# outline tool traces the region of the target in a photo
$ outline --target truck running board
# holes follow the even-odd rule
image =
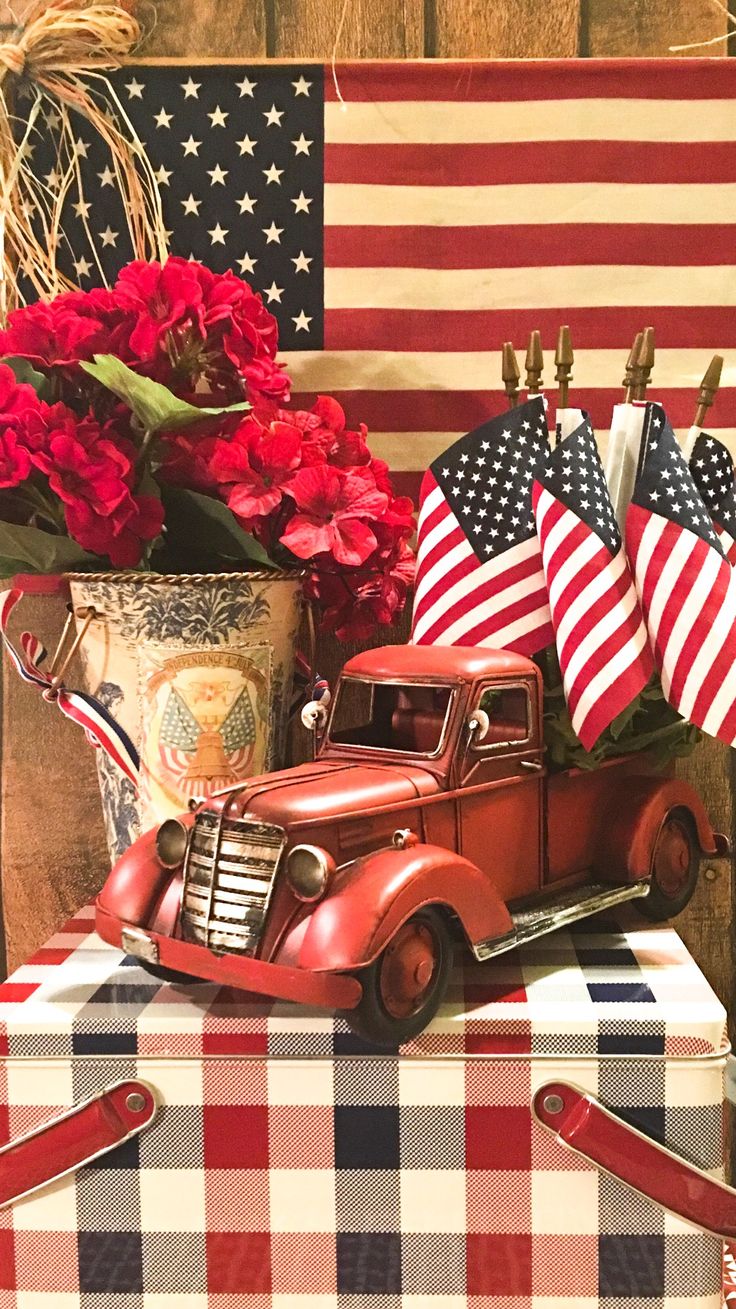
[[[502,937],[479,942],[472,949],[477,960],[482,961],[578,920],[632,899],[645,896],[650,890],[649,879],[630,884],[614,886],[604,883],[568,889],[556,896],[534,906],[511,914],[515,930]]]

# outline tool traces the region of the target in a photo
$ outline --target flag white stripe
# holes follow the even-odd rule
[[[422,526],[421,521],[418,529],[421,546],[419,554],[419,567],[423,567],[423,562],[428,558],[432,550],[456,530],[458,526],[454,516],[448,513],[422,538],[421,531]]]
[[[547,603],[511,624],[494,632],[490,637],[484,638],[477,644],[481,646],[491,648],[506,648],[528,633],[543,627],[550,622],[550,615]],[[544,583],[543,574],[539,574],[539,584],[540,590]]]
[[[414,630],[414,640],[419,640],[441,616],[467,596],[509,569],[522,563],[538,550],[536,536],[527,541],[482,564],[446,591],[441,592],[439,600],[421,617]],[[476,614],[476,607],[472,612],[457,620],[450,629],[451,636],[443,635],[443,644],[450,644],[465,632],[471,630],[478,620],[472,616]],[[516,583],[509,589],[518,597],[531,592],[538,583],[539,573],[534,573],[527,581],[532,584]],[[432,570],[438,577],[446,574],[449,569],[443,560],[444,567],[438,565]],[[500,608],[505,604],[502,599],[505,589],[493,599],[493,606]],[[487,602],[479,602],[478,608],[487,610]],[[467,553],[473,553],[470,546]]]
[[[719,731],[736,697],[736,664],[732,664],[723,682],[711,703],[702,723],[704,731],[715,734]],[[726,599],[722,608],[723,618],[723,629],[727,631],[732,628],[736,617],[736,573],[731,571]],[[736,737],[732,737],[731,744],[736,743]]]
[[[442,581],[452,569],[469,558],[474,557],[474,553],[468,541],[465,538],[421,576],[416,584],[414,603],[415,609],[429,596],[439,589],[439,602],[433,599],[431,606],[417,622],[414,633],[415,640],[423,634],[449,605],[449,601],[442,593]],[[455,587],[464,584],[464,580]]]
[[[682,530],[679,534],[661,570],[653,591],[647,615],[647,623],[650,632],[658,635],[663,616],[683,569],[695,550],[699,539],[692,532]],[[661,677],[664,694],[668,697],[674,666],[669,656],[669,643],[662,648],[661,659],[662,663]],[[693,589],[691,589],[684,603],[691,621],[695,621],[700,610],[700,603],[697,596],[692,604]],[[682,604],[682,589],[678,593],[678,603]]]
[[[418,518],[418,527],[420,530],[428,517],[442,504],[444,497],[439,487],[434,487],[425,498],[420,510]]]
[[[592,534],[585,537],[582,542],[573,552],[552,578],[549,584],[549,594],[550,608],[554,613],[561,595],[577,574],[595,555],[600,547],[600,541]],[[548,574],[551,570],[553,552],[546,553]]]
[[[723,549],[726,554],[730,553],[736,543],[736,539],[721,525],[716,525],[716,532]]]
[[[393,351],[328,350],[321,352],[287,352],[283,355],[299,389],[318,390],[328,383],[334,389],[353,389],[359,376],[361,390],[435,390],[486,391],[496,389],[499,365],[498,351]],[[709,351],[704,347],[698,350],[680,349],[658,349],[655,382],[661,390],[698,388]],[[622,369],[619,351],[599,349],[581,352],[575,361],[575,386],[587,390],[613,385]],[[724,365],[721,388],[736,387],[736,359]],[[718,274],[713,285],[714,296],[729,289],[724,283],[724,269],[718,268],[709,271]],[[380,269],[381,280],[394,294],[396,270]],[[497,309],[496,269],[491,274],[487,297]],[[673,269],[667,269],[667,304],[673,304],[672,293]],[[371,299],[366,293],[351,302],[371,308]],[[437,303],[429,308],[441,308],[453,304],[437,296]],[[733,303],[736,304],[736,271],[732,270]],[[434,298],[438,273],[432,271],[430,278]],[[476,294],[479,270],[470,270]],[[620,406],[633,414],[643,412],[631,406]],[[545,270],[534,270],[535,285]],[[638,286],[639,296],[633,303],[640,303],[643,289]],[[448,275],[454,282],[458,274],[453,270]],[[714,303],[726,303],[721,294]],[[519,302],[523,305],[529,300],[527,295]],[[565,299],[559,303],[572,304]]]
[[[677,595],[680,608],[667,641],[666,661],[669,672],[661,677],[665,696],[669,696],[672,677],[686,641],[691,633],[720,570],[721,562],[715,551],[709,549],[684,604],[681,595]],[[678,701],[678,710],[687,718],[719,648],[713,631],[705,643],[701,644],[696,657],[692,664]],[[719,614],[724,611],[722,605]]]
[[[585,720],[605,691],[635,663],[647,643],[647,634],[645,625],[642,618],[635,633],[625,645],[605,665],[591,680],[580,695],[572,720],[575,731],[579,733],[583,728]]]
[[[492,611],[497,612],[543,589],[545,585],[544,574],[541,569],[525,579],[500,590],[493,596],[491,601],[479,599],[476,605],[448,627],[443,635],[443,642],[448,644],[461,643],[461,638],[473,630],[489,614],[489,603],[492,607]],[[506,627],[494,630],[492,642],[487,640],[486,644],[497,643],[500,647],[513,639],[512,632],[517,636],[531,627],[542,625],[543,619],[532,624],[529,616],[525,616]],[[548,607],[545,602],[544,611],[549,619]],[[504,571],[498,568],[496,572]]]
[[[735,575],[731,572],[726,593],[706,638],[702,643],[686,677],[678,704],[678,710],[685,717],[689,717],[701,690],[732,629],[736,615]],[[703,726],[708,731],[718,727],[734,696],[734,690],[728,690],[729,683],[733,678],[733,669],[710,704]],[[700,576],[694,584],[691,593],[693,597],[689,622],[689,631],[693,626],[693,611],[700,608],[707,597],[718,570],[718,561],[709,550],[709,559],[713,558],[715,569],[704,585],[700,585]]]
[[[554,607],[557,646],[562,651],[577,625],[598,602],[610,587],[616,584],[626,567],[626,559],[623,549],[619,549],[618,553],[601,569],[579,595],[564,609],[558,621]],[[601,542],[601,551],[606,549]]]
[[[353,101],[346,105],[330,102],[325,103],[325,143],[347,144],[468,143],[571,141],[699,142],[736,140],[735,100],[726,98],[682,99],[583,97],[557,100],[501,101],[393,101]]]
[[[581,642],[566,663],[564,674],[564,684],[568,694],[590,658],[599,651],[604,644],[622,625],[637,604],[636,590],[632,585],[618,604],[604,615]]]
[[[697,224],[701,225],[732,223],[736,205],[736,183],[696,183],[579,182],[547,183],[544,187],[545,204],[540,204],[540,182],[533,180],[527,183],[463,186],[384,185],[377,183],[326,183],[324,189],[324,210],[326,226],[356,226],[414,225],[443,227],[516,224],[559,225],[562,213],[568,222],[578,224]]]
[[[647,520],[639,545],[634,562],[634,581],[641,600],[643,598],[644,586],[649,565],[657,544],[665,529],[665,520],[658,516],[654,515]],[[648,628],[652,631],[651,624],[648,623]]]

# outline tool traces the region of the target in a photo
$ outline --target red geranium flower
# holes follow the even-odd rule
[[[10,427],[6,427],[0,434],[0,488],[10,488],[18,485],[29,476],[31,469],[31,459],[27,448],[20,443],[17,433]]]
[[[246,520],[265,516],[280,505],[284,493],[289,487],[300,462],[301,439],[297,430],[284,423],[276,422],[265,430],[255,419],[246,419],[230,442],[219,441],[212,462],[212,470],[217,480],[225,486],[228,506],[240,518]]]
[[[82,500],[66,505],[66,522],[70,535],[88,551],[108,557],[115,568],[134,568],[142,559],[144,543],[154,540],[161,532],[164,516],[163,505],[156,497],[146,495],[134,496],[129,495],[114,512],[105,516],[96,513],[88,503]]]
[[[347,472],[327,465],[316,465],[299,470],[288,492],[294,499],[300,512],[293,517],[279,541],[299,558],[306,559],[324,553],[331,553],[338,562],[353,566],[361,564],[376,547],[376,537],[364,519],[378,517],[387,507],[388,497],[376,488],[372,478],[366,471]]]
[[[130,336],[130,346],[142,361],[150,360],[165,347],[166,334],[174,327],[190,321],[198,316],[202,298],[200,285],[189,261],[173,256],[165,263],[134,261],[121,271],[114,288],[115,303],[122,309],[135,315],[136,322]]]
[[[101,515],[111,514],[129,495],[128,483],[132,474],[132,464],[128,453],[117,444],[101,435],[101,430],[92,418],[77,419],[60,404],[46,411],[47,434],[43,447],[33,450],[31,457],[36,467],[48,477],[50,489],[67,504],[72,505],[85,500]]]

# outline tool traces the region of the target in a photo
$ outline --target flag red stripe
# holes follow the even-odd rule
[[[629,589],[631,579],[627,570],[623,570],[614,583],[608,587],[604,593],[587,606],[583,615],[571,631],[560,653],[562,658],[569,657],[600,621],[617,605],[623,601]],[[611,557],[603,545],[601,550],[565,590],[565,599],[563,604],[555,606],[555,612],[564,613],[569,604],[590,585],[610,561]]]
[[[337,63],[336,74],[341,96],[348,106],[350,101],[514,101],[610,98],[628,100],[632,98],[690,100],[736,97],[736,68],[729,59],[696,58],[687,60],[686,78],[680,60],[577,60],[572,74],[570,60],[541,60],[523,65],[523,74],[517,61],[434,61],[411,63],[409,78],[401,64],[365,61]],[[330,69],[325,67],[324,90],[327,103],[339,100]]]
[[[594,744],[602,732],[624,708],[628,706],[644,687],[653,668],[653,662],[646,643],[638,660],[634,660],[606,689],[605,693],[594,702],[580,726],[580,736],[587,748]],[[569,696],[570,711],[574,713],[587,685],[596,676],[612,661],[633,637],[639,624],[640,614],[637,606],[634,611],[637,621],[625,620],[587,662],[576,679]]]
[[[704,645],[707,649],[712,620],[720,609],[728,590],[729,573],[724,567],[719,572],[707,596],[698,594],[698,600],[702,605],[702,614],[690,629],[676,664],[670,688],[670,698],[675,705],[679,703],[686,680],[696,656]],[[693,721],[702,721],[733,664],[733,650],[728,642],[719,651],[701,685],[693,707]],[[681,593],[677,600],[681,602],[684,598]]]
[[[621,343],[639,331],[643,309],[629,306],[608,308],[583,308],[472,310],[453,309],[441,310],[378,309],[372,308],[327,309],[325,317],[325,350],[353,350],[470,351],[495,348],[496,343],[508,338],[523,344],[534,326],[541,331],[543,340],[555,341],[561,318],[569,325],[577,349],[621,349]],[[713,348],[717,342],[726,347],[736,347],[736,313],[731,306],[697,307],[647,307],[647,324],[654,327],[659,348]]]
[[[349,423],[365,422],[370,432],[390,431],[395,432],[446,431],[455,433],[468,432],[506,409],[505,396],[498,390],[470,391],[417,390],[345,391],[330,387],[330,391],[344,408]],[[594,390],[575,390],[573,398],[576,405],[590,413],[594,428],[609,427],[612,407],[623,399],[621,387],[602,388]],[[666,391],[667,414],[674,427],[689,428],[694,418],[694,391],[691,387]],[[736,426],[736,388],[725,388],[719,391],[713,417],[719,427]],[[294,396],[295,407],[308,407],[316,397],[316,393],[297,392]],[[651,398],[657,396],[655,377]]]
[[[325,143],[325,182],[330,183],[437,186],[498,185],[521,183],[630,182],[638,176],[650,183],[731,182],[736,174],[736,142],[701,142],[694,148],[692,142],[658,143],[655,149],[646,141],[597,141],[594,150],[585,150],[577,140],[543,142],[465,143]]]
[[[698,225],[599,223],[581,223],[445,226],[407,225],[327,225],[323,231],[326,267],[398,267],[432,269],[559,267],[598,265],[679,266],[733,265],[734,259],[734,226],[728,224]],[[582,310],[577,313],[602,315],[603,309]],[[626,308],[615,313],[642,313],[639,309]],[[736,160],[731,175],[736,174]]]
[[[657,661],[660,667],[663,663],[667,645],[680,610],[682,600],[691,588],[683,583],[684,567],[680,569],[678,576],[672,579],[671,592],[677,595],[679,601],[674,605],[665,603],[655,632],[649,620],[653,598],[661,572],[682,534],[682,529],[667,519],[664,528],[651,555],[641,591],[641,600],[650,636],[655,639]],[[628,518],[639,516],[659,518],[633,504],[628,510]],[[695,546],[694,557],[702,565],[703,557]],[[703,550],[708,550],[703,541]]]
[[[539,570],[540,560],[538,554],[532,554],[522,562],[504,570],[489,581],[478,583],[470,593],[445,610],[442,616],[422,636],[423,643],[432,643],[444,630],[482,604],[489,603],[506,590],[514,587]],[[486,619],[477,626],[486,630],[499,631],[522,615],[532,612],[547,600],[546,591],[543,587],[534,591],[500,610],[494,607],[490,628]],[[435,590],[435,598],[448,591],[451,583],[449,574]],[[472,645],[477,643],[473,635],[474,630],[463,636],[463,644]]]

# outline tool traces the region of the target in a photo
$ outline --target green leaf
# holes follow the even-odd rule
[[[231,510],[218,499],[187,489],[167,487],[163,488],[168,539],[178,543],[190,540],[199,556],[215,555],[226,559],[240,561],[245,559],[264,568],[277,567],[254,537],[240,526]]]
[[[80,367],[127,404],[148,434],[189,426],[207,417],[251,409],[249,403],[244,401],[229,406],[209,407],[198,407],[178,398],[166,387],[151,379],[140,376],[113,355],[95,355],[95,363],[82,362]]]
[[[2,358],[2,362],[8,366],[14,374],[17,382],[29,384],[41,399],[47,398],[48,384],[48,378],[42,373],[35,369],[28,359],[22,356],[10,356]]]
[[[7,577],[19,572],[44,573],[58,573],[69,569],[76,570],[100,567],[100,558],[85,551],[79,544],[67,537],[49,533],[35,527],[0,522],[0,576]]]
[[[639,696],[637,697],[619,713],[612,721],[608,729],[612,738],[618,740],[640,708]]]

